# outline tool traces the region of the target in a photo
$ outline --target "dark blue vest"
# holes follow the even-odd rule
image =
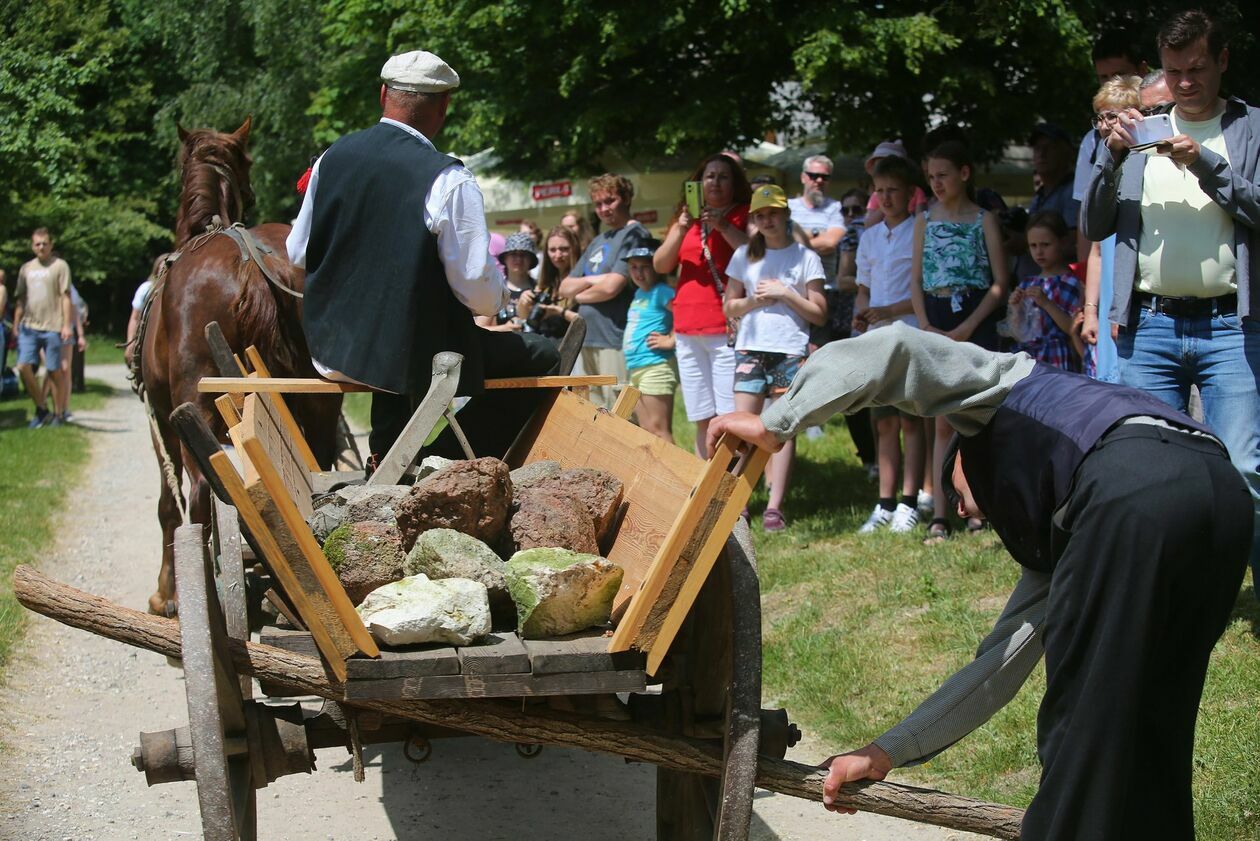
[[[974,498],[1015,560],[1025,567],[1045,572],[1053,570],[1068,535],[1053,526],[1053,515],[1069,495],[1077,468],[1094,445],[1118,422],[1128,417],[1151,416],[1181,427],[1208,432],[1204,426],[1143,391],[1102,382],[1039,363],[1029,375],[1014,386],[990,421],[978,435],[961,438],[959,445],[965,475]]]
[[[437,241],[424,222],[424,201],[439,172],[458,161],[437,151],[397,126],[380,123],[340,139],[321,157],[308,249],[303,323],[312,356],[322,364],[365,383],[399,393],[423,394],[431,381],[432,357],[442,350],[463,354],[459,394],[480,392],[485,375],[473,314],[453,295],[440,260]]]

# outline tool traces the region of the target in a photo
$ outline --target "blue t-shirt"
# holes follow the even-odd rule
[[[648,348],[647,337],[653,333],[669,334],[673,328],[673,314],[669,306],[675,295],[675,290],[662,280],[648,291],[637,287],[628,311],[623,348],[627,369],[631,370],[666,361],[674,355],[674,350],[661,350]]]

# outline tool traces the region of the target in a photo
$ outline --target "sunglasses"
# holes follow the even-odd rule
[[[822,180],[830,180],[832,176],[830,173],[814,172],[805,171],[803,174],[815,181]]]
[[[1171,103],[1165,103],[1139,109],[1139,111],[1142,115],[1147,117],[1167,112]]]

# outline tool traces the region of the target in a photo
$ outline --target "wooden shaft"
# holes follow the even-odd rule
[[[719,777],[722,769],[721,747],[701,740],[655,734],[633,723],[583,720],[554,713],[522,713],[514,703],[490,700],[426,701],[355,700],[351,705],[477,734],[500,741],[557,745],[616,755],[681,771]],[[20,565],[14,572],[13,589],[19,601],[29,609],[76,628],[171,657],[180,656],[179,622],[129,609],[48,578],[27,565]],[[1018,839],[1023,812],[1017,808],[894,783],[866,782],[845,784],[836,802],[845,807],[1006,839]],[[236,669],[266,682],[345,703],[341,685],[328,676],[320,660],[264,645],[228,640]],[[756,785],[769,791],[821,802],[824,775],[818,768],[790,761],[760,757]]]

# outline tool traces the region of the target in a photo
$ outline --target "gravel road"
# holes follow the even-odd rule
[[[195,787],[191,781],[149,788],[128,761],[140,730],[155,731],[184,725],[187,721],[182,674],[161,657],[62,626],[32,613],[26,638],[16,649],[0,699],[0,839],[196,839],[201,833]],[[471,738],[437,741],[430,761],[413,765],[394,747],[366,749],[367,781],[356,786],[345,750],[320,750],[315,775],[285,777],[258,793],[259,838],[268,841],[411,839],[540,841],[559,838],[652,839],[655,780],[653,769],[583,752],[547,748],[537,759],[519,759],[512,746]],[[93,432],[92,459],[84,483],[69,496],[71,508],[60,519],[59,539],[41,568],[55,579],[142,610],[155,581],[162,543],[155,513],[159,479],[141,403],[128,390],[122,365],[89,367],[88,376],[108,382],[117,392],[100,410],[78,414],[76,422]],[[827,814],[816,804],[758,791],[752,837],[758,841],[824,839],[937,841],[979,837],[864,815],[847,818]],[[813,762],[826,752],[800,745],[789,758]]]

